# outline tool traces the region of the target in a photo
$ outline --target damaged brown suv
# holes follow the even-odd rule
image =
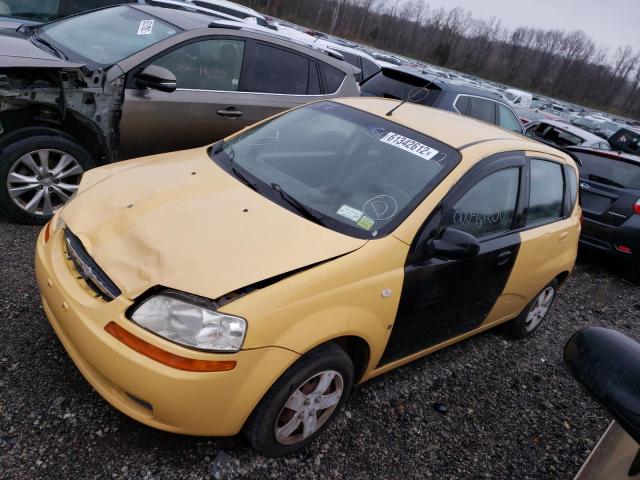
[[[235,22],[217,21],[200,14],[170,9],[132,4],[100,9],[36,27],[23,26],[16,30],[3,30],[0,36],[0,212],[14,220],[25,223],[43,223],[75,193],[83,171],[98,165],[128,158],[206,145],[278,112],[316,99],[359,95],[359,88],[354,78],[356,69],[340,59],[338,54],[297,44],[277,36]]]

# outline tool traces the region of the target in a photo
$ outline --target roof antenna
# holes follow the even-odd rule
[[[409,94],[406,99],[401,102],[385,114],[385,116],[391,116],[396,110],[409,101],[414,102],[418,102],[424,99],[429,94],[430,90],[428,87],[434,83],[432,81],[428,81],[424,86],[420,87]],[[425,92],[423,97],[419,99],[416,98],[418,93],[424,90]]]

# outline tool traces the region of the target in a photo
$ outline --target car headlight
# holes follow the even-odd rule
[[[210,351],[225,352],[236,352],[241,348],[246,332],[246,321],[242,318],[225,314],[217,311],[199,299],[185,294],[167,292],[151,296],[134,309],[130,315],[131,320],[140,326],[168,340],[188,347]]]

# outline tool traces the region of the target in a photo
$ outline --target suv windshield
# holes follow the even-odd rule
[[[225,143],[222,149],[213,152],[215,161],[244,181],[255,184],[260,193],[295,212],[302,210],[329,228],[360,238],[370,238],[385,235],[395,228],[460,161],[459,153],[450,146],[393,122],[348,106],[332,102],[320,102],[293,110],[236,137]]]
[[[78,57],[82,60],[87,60],[100,65],[111,65],[166,38],[176,35],[179,29],[137,9],[125,6],[116,6],[83,14],[44,25],[38,29],[37,34],[53,43],[67,54],[69,58]]]

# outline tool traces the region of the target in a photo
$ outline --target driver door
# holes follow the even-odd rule
[[[510,275],[519,250],[520,237],[516,230],[523,225],[525,203],[529,193],[526,178],[526,160],[523,153],[514,152],[496,156],[482,162],[469,173],[451,190],[439,209],[432,214],[416,237],[406,261],[404,282],[396,318],[379,366],[387,364],[447,341],[478,328],[484,321],[502,293]],[[432,256],[424,246],[430,239],[438,238],[444,228],[453,228],[474,235],[480,243],[479,254],[471,258],[455,260]]]
[[[251,104],[251,96],[241,91],[248,42],[240,37],[219,37],[197,38],[199,39],[181,44],[169,51],[155,57],[129,72],[128,76],[120,128],[121,138],[121,157],[125,159],[158,153],[202,146],[220,139],[243,128],[254,121]],[[135,76],[151,63],[166,68],[176,76],[177,90],[170,93],[149,89],[140,89],[135,82]]]

